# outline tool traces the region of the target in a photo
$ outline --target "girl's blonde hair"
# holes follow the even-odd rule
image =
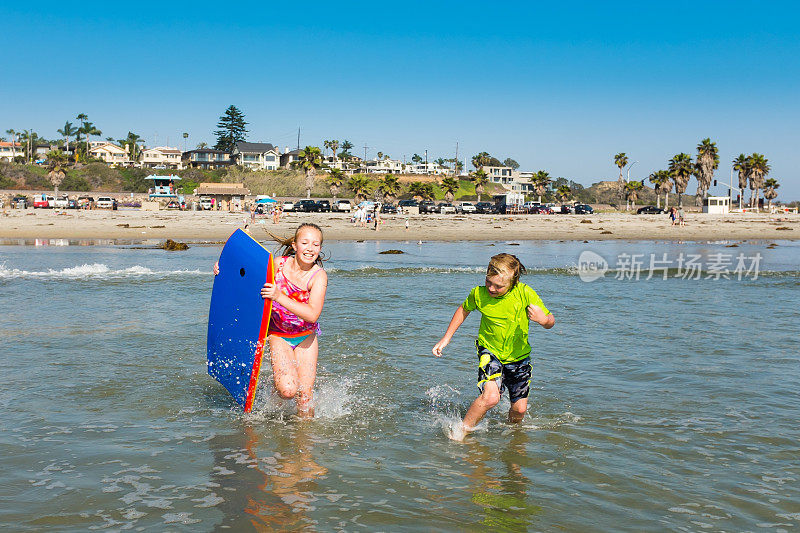
[[[526,269],[516,256],[508,253],[502,253],[491,257],[487,270],[487,276],[504,275],[511,275],[511,284],[510,288],[514,287],[518,281],[521,274],[526,273]]]
[[[288,238],[281,238],[268,231],[269,235],[280,245],[280,256],[291,256],[295,255],[295,251],[292,246],[301,230],[305,228],[311,228],[319,232],[321,238],[320,242],[321,245],[323,241],[323,234],[322,230],[318,225],[311,223],[302,223],[296,230],[293,236]],[[323,257],[321,253],[314,262],[321,267],[323,266]]]

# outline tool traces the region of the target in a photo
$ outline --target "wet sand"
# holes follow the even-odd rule
[[[591,215],[384,215],[380,230],[352,226],[346,213],[284,213],[279,224],[273,224],[271,217],[258,217],[249,230],[258,239],[269,238],[267,231],[280,235],[289,235],[301,222],[313,222],[322,227],[326,240],[421,240],[425,241],[494,240],[673,240],[706,241],[760,239],[795,239],[800,237],[800,215],[737,214],[721,215],[706,215],[699,213],[687,213],[685,227],[672,226],[667,215],[635,215],[623,213],[603,213]],[[37,238],[144,240],[168,238],[187,241],[223,241],[236,229],[249,222],[250,216],[244,213],[119,210],[63,211],[36,209],[18,210],[8,209],[0,214],[0,239]],[[408,219],[409,229],[404,228]]]

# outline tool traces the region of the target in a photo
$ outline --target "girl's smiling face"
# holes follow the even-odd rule
[[[505,272],[507,273],[499,273],[492,276],[486,276],[485,281],[485,285],[490,296],[496,298],[505,295],[511,287],[513,274]]]
[[[313,264],[319,256],[322,242],[322,234],[317,230],[311,227],[303,227],[297,233],[295,240],[291,245],[295,251],[296,257],[301,263],[308,264]]]

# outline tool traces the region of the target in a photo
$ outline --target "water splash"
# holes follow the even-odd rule
[[[137,265],[122,269],[112,269],[108,265],[100,263],[86,264],[63,268],[59,270],[49,269],[45,271],[32,271],[10,268],[4,263],[0,265],[0,279],[74,280],[102,280],[136,278],[159,278],[202,275],[207,277],[209,272],[198,270],[153,270],[147,267]]]

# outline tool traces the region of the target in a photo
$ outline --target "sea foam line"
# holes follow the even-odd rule
[[[93,263],[64,268],[59,270],[49,269],[45,271],[32,271],[9,268],[4,264],[0,264],[0,279],[32,279],[49,280],[64,279],[68,280],[99,279],[103,280],[110,279],[169,277],[192,275],[210,275],[208,271],[194,270],[153,270],[147,267],[137,265],[122,269],[111,269],[107,264]]]

